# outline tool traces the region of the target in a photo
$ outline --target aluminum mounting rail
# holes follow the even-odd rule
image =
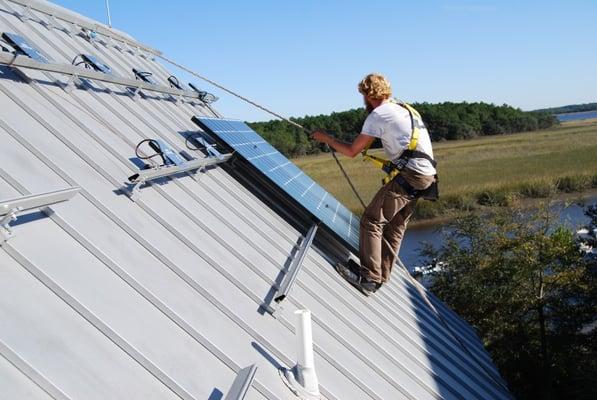
[[[274,300],[274,304],[265,308],[273,315],[277,309],[276,305],[278,305],[287,298],[292,288],[301,269],[307,253],[315,237],[319,224],[320,223],[314,223],[311,227],[301,242],[300,246],[293,258],[292,262],[287,271],[284,278],[275,294]]]
[[[140,187],[147,182],[161,178],[171,176],[177,174],[195,170],[201,170],[207,167],[219,164],[228,161],[232,156],[231,152],[227,154],[224,154],[219,157],[208,157],[188,161],[180,165],[174,165],[162,166],[140,171],[128,178],[130,186],[123,189],[134,202],[140,197]]]
[[[0,52],[0,64],[10,66],[61,74],[70,76],[70,80],[66,85],[67,88],[80,78],[84,78],[129,87],[135,89],[135,95],[139,90],[143,90],[167,94],[175,96],[183,96],[201,101],[200,94],[194,91],[181,90],[165,86],[149,84],[139,80],[123,78],[68,64],[46,63],[42,63],[34,60],[27,56],[16,55],[5,52]]]
[[[229,391],[224,400],[243,400],[251,386],[253,380],[255,376],[258,367],[254,364],[250,366],[242,369],[238,373]]]
[[[134,48],[138,48],[153,54],[156,55],[161,55],[161,52],[148,46],[142,44],[133,40],[118,32],[114,29],[98,23],[93,23],[89,20],[77,16],[76,14],[63,11],[54,6],[46,4],[46,2],[27,0],[6,0],[8,1],[26,7],[25,14],[29,10],[34,10],[47,15],[51,18],[56,18],[95,32],[107,37],[120,41]]]
[[[4,201],[0,201],[0,246],[14,235],[9,226],[10,221],[16,221],[18,214],[31,210],[49,206],[69,200],[73,197],[80,191],[80,187],[75,187],[66,189],[38,194],[29,195]]]

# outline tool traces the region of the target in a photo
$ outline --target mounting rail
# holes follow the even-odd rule
[[[29,195],[0,202],[0,246],[14,235],[8,224],[12,221],[16,221],[19,214],[31,210],[49,206],[69,200],[73,197],[80,191],[80,187],[75,187],[66,189],[38,194]]]
[[[258,367],[254,364],[239,371],[229,391],[224,400],[243,400],[251,386],[253,380],[255,376]]]
[[[307,253],[312,244],[318,229],[319,223],[314,223],[302,240],[299,248],[293,258],[290,266],[276,292],[273,304],[266,307],[267,311],[273,315],[277,310],[279,304],[287,298],[292,288],[301,269]]]
[[[77,67],[69,64],[45,63],[36,61],[27,56],[21,55],[16,55],[5,52],[0,52],[0,64],[6,65],[12,67],[17,67],[42,71],[61,74],[70,76],[70,81],[66,84],[65,89],[69,87],[80,78],[85,78],[97,81],[105,82],[127,87],[134,88],[136,92],[143,90],[177,96],[181,96],[202,101],[200,95],[194,91],[180,90],[160,85],[153,85],[139,80],[123,78],[84,68]]]
[[[134,202],[140,197],[140,187],[147,182],[161,178],[185,172],[196,170],[201,170],[207,167],[219,164],[228,161],[232,156],[231,152],[230,154],[225,154],[220,157],[207,157],[200,159],[191,160],[179,165],[172,165],[162,166],[140,171],[128,178],[130,187],[123,188],[124,190]]]

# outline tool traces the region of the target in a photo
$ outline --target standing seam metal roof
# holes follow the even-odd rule
[[[391,281],[374,298],[365,298],[338,277],[327,253],[310,249],[294,289],[277,318],[258,312],[285,270],[302,235],[291,222],[272,210],[250,189],[240,184],[221,168],[163,179],[142,189],[139,201],[133,202],[119,190],[137,168],[131,161],[136,143],[145,138],[162,138],[177,151],[185,150],[184,135],[198,130],[190,120],[193,115],[219,116],[196,99],[176,101],[172,96],[146,92],[135,100],[123,86],[89,80],[67,94],[61,87],[69,78],[61,74],[0,66],[0,155],[0,200],[79,185],[81,193],[69,201],[21,217],[11,226],[16,235],[0,248],[0,392],[9,398],[102,399],[222,398],[240,369],[255,362],[259,369],[247,398],[254,399],[293,398],[278,376],[277,367],[295,365],[294,310],[308,307],[313,313],[314,346],[322,399],[498,399],[511,397],[494,382],[502,380],[472,328],[432,296],[435,305],[469,349],[466,353],[427,306],[402,270],[396,270]],[[0,30],[20,34],[57,63],[69,64],[78,53],[95,54],[119,76],[130,77],[132,67],[150,71],[163,84],[170,73],[155,60],[66,33],[67,21],[57,18],[47,27],[48,10],[64,11],[48,2],[31,1],[31,19],[20,20],[14,13],[24,13],[22,2],[0,0]]]

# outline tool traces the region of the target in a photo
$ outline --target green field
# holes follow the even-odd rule
[[[597,120],[564,123],[551,129],[517,134],[486,137],[468,140],[434,143],[434,149],[440,180],[440,202],[419,201],[416,215],[417,219],[434,218],[452,215],[456,212],[477,209],[489,206],[503,206],[521,198],[543,198],[554,192],[558,193],[583,192],[597,187]],[[321,154],[292,160],[300,167],[353,211],[360,214],[362,209],[340,172],[330,154]],[[340,160],[366,202],[370,200],[380,186],[383,173],[368,162],[364,162],[360,156],[350,159],[339,155]],[[378,149],[379,155],[384,154]]]

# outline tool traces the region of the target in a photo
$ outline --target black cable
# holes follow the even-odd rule
[[[168,77],[167,80],[170,84],[170,86],[180,90],[182,90],[182,86],[181,86],[180,82],[176,76],[172,75]]]
[[[185,137],[185,147],[190,150],[193,151],[197,151],[202,149],[205,147],[192,147],[188,145],[195,136],[200,136],[200,134],[196,133],[194,134],[192,134]]]
[[[76,65],[75,66],[80,64],[80,62],[76,64],[77,59],[81,58],[82,60],[82,54],[77,54],[79,55],[76,55],[73,59],[71,63],[72,65]],[[85,62],[83,61],[85,60],[81,61],[81,62]]]
[[[74,57],[71,63],[74,66],[78,66],[82,64],[84,64],[85,68],[88,69],[93,69],[93,68],[90,64],[83,56],[83,54],[78,54],[78,55]],[[77,60],[80,58],[81,59],[78,63]]]
[[[144,139],[138,143],[135,149],[135,154],[138,158],[142,160],[146,160],[151,159],[159,155],[162,159],[163,164],[161,165],[166,165],[166,161],[161,151],[156,151],[156,148],[160,149],[159,148],[159,144],[156,140],[152,139]],[[154,143],[155,146],[150,146],[155,152],[153,155],[145,156],[140,155],[139,152],[140,147],[145,143]]]
[[[358,199],[362,206],[364,211],[366,209],[366,205],[365,204],[351,180],[336,155],[334,150],[332,148],[331,151],[333,157],[348,183],[355,195]]]
[[[330,151],[335,161],[354,194],[357,198],[363,208],[363,212],[366,208],[366,205],[362,199],[356,188],[352,182],[352,181],[345,170],[337,156],[334,149],[329,146],[330,145],[325,144],[325,148]],[[295,125],[301,127],[306,134],[310,137],[312,132],[301,126],[295,123]]]

